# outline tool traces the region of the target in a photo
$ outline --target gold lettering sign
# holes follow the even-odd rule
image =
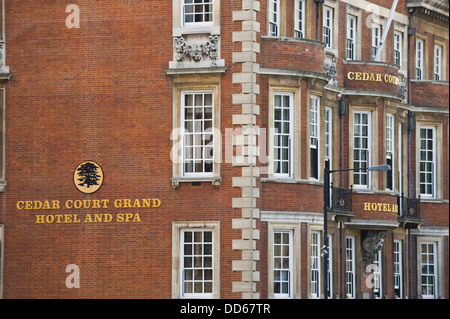
[[[378,73],[356,72],[352,72],[352,71],[347,73],[347,79],[353,81],[360,81],[379,82],[383,82],[393,84],[397,86],[399,85],[399,81],[397,76],[387,74],[383,75]]]
[[[66,200],[63,205],[59,200],[31,201],[18,201],[15,207],[19,210],[59,210],[63,208],[68,209],[106,209],[110,207],[110,199],[104,199],[102,200]],[[117,199],[113,201],[113,207],[118,208],[157,208],[161,206],[161,200],[156,198],[152,199]]]
[[[85,210],[93,210],[118,209],[122,210],[158,208],[161,206],[161,200],[156,198],[149,199],[119,199],[111,200],[107,199],[91,200],[67,200],[63,203],[58,200],[46,200],[42,201],[38,200],[31,201],[27,200],[16,202],[16,209],[20,211],[36,211],[40,212],[35,217],[35,224],[69,224],[92,223],[109,223],[113,222],[120,223],[138,223],[142,221],[139,213],[130,212],[124,213],[93,213],[82,214],[77,212]],[[75,211],[78,213],[59,213],[64,210]],[[42,211],[51,211],[51,213],[46,214]]]
[[[394,204],[380,203],[375,203],[365,202],[364,205],[364,211],[379,212],[388,212],[397,213],[398,211],[398,205]]]
[[[120,213],[115,216],[111,214],[88,214],[84,215],[74,214],[58,214],[36,215],[36,224],[56,224],[77,223],[75,224],[84,223],[110,223],[114,221],[118,223],[141,222],[140,215],[137,213]]]

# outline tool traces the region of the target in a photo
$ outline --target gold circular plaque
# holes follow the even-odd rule
[[[80,163],[77,167],[74,172],[74,182],[77,189],[83,193],[88,194],[94,193],[102,186],[103,182],[103,171],[99,164],[92,161],[87,161]]]

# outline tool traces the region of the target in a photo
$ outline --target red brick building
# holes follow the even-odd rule
[[[3,298],[195,298],[448,298],[449,154],[449,1],[262,0],[84,1],[2,1],[0,29],[0,114],[1,118],[0,177],[0,293]],[[390,170],[372,170],[386,164]]]

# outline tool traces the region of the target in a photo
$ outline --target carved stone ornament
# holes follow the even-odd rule
[[[365,264],[369,264],[373,262],[375,255],[383,246],[384,239],[387,235],[387,231],[378,231],[374,230],[374,231],[370,230],[365,232],[363,236],[362,243],[362,257]]]
[[[196,62],[200,61],[206,57],[208,57],[211,61],[211,67],[217,67],[218,51],[218,47],[219,38],[218,34],[213,36],[209,36],[209,41],[203,44],[188,44],[182,36],[174,38],[176,58],[179,67],[181,66],[181,62],[186,58]]]
[[[324,61],[324,71],[326,75],[331,76],[331,79],[330,84],[335,85],[337,85],[337,66],[336,61],[337,61],[336,57],[333,56],[331,62]]]
[[[399,82],[398,89],[398,94],[402,95],[405,100],[407,96],[407,87],[405,78],[403,77],[401,81]]]

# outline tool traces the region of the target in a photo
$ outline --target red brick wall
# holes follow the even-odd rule
[[[448,83],[425,82],[419,81],[411,81],[411,104],[420,107],[437,107],[448,108],[449,102],[449,87]]]
[[[260,280],[259,284],[260,290],[260,295],[261,299],[267,299],[268,297],[268,239],[268,222],[261,222],[260,235],[260,239],[258,242],[260,254],[260,259],[258,263],[259,267],[260,275]]]
[[[422,200],[420,204],[420,217],[426,226],[432,226],[449,227],[449,203],[440,203],[426,202]]]
[[[279,40],[275,38],[263,38],[261,45],[261,53],[260,57],[261,61],[261,67],[268,68],[290,69],[294,69],[310,71],[314,71],[319,73],[323,73],[324,53],[323,47],[321,43],[315,41],[301,40]],[[274,56],[273,52],[278,52]],[[306,60],[309,63],[305,63]]]
[[[232,250],[232,239],[241,239],[241,232],[231,228],[231,219],[241,217],[241,210],[231,208],[231,198],[242,196],[239,188],[231,188],[231,177],[240,175],[241,169],[222,162],[221,170],[222,184],[217,190],[208,182],[198,186],[183,182],[179,190],[171,188],[172,164],[170,159],[173,97],[171,77],[164,72],[172,58],[172,3],[168,1],[80,1],[81,28],[69,30],[65,24],[67,3],[63,1],[41,2],[22,0],[20,9],[6,2],[7,64],[14,75],[6,84],[7,146],[7,188],[0,196],[0,223],[5,224],[4,289],[5,298],[118,297],[170,298],[172,282],[172,221],[199,220],[220,220],[221,298],[238,298],[240,294],[232,294],[232,282],[241,280],[240,273],[231,271],[232,260],[241,259],[241,252]],[[36,211],[18,211],[15,206],[18,200],[94,200],[109,199],[111,203],[117,198],[159,198],[162,203],[160,208],[119,211],[139,213],[141,223],[79,224],[35,224]],[[261,46],[258,62],[265,68],[293,69],[323,73],[324,52],[321,43],[305,40],[281,41],[258,36]],[[225,59],[227,70],[221,77],[221,130],[224,138],[226,128],[232,128],[232,115],[241,113],[240,107],[232,105],[232,94],[241,92],[241,84],[232,84],[232,73],[241,71],[240,63],[232,64],[232,51],[241,51],[241,43],[232,43],[232,32],[241,30],[241,23],[232,22],[232,11],[240,10],[242,3],[235,1],[221,1],[221,58]],[[262,210],[321,212],[323,208],[323,188],[321,184],[264,182],[260,184],[261,196],[257,206]],[[106,182],[96,194],[82,195],[73,185],[73,170],[84,160],[94,160],[103,167]],[[384,90],[395,94],[397,87],[391,84],[355,83],[344,80],[349,68],[363,72],[396,73],[396,67],[344,64],[338,59],[338,83],[351,89]],[[411,95],[414,106],[448,106],[448,86],[413,82]],[[301,179],[307,179],[307,146],[308,122],[307,80],[301,79]],[[267,297],[267,223],[258,222],[261,233],[257,245],[261,258],[256,264],[261,276],[257,286],[262,298]],[[448,204],[421,202],[421,215],[425,225],[448,227]],[[258,125],[267,126],[268,82],[263,76],[258,81],[261,90],[257,100],[261,107]],[[353,203],[356,208],[369,201],[396,204],[396,197],[384,195],[354,194]],[[67,289],[65,267],[73,263],[80,265],[81,289]],[[348,113],[343,119],[343,168],[350,167],[348,146],[349,131]],[[356,209],[357,217],[394,221],[397,214],[382,212],[366,212]],[[362,23],[362,59],[370,60],[370,30]],[[301,224],[301,265],[308,259],[307,224]],[[261,9],[257,16],[261,24],[261,35],[267,35],[267,1],[260,1]],[[345,43],[345,2],[339,7],[339,43]],[[443,162],[448,163],[448,117],[443,123]],[[378,103],[379,142],[383,140],[384,105],[381,98]],[[301,297],[307,297],[309,273],[301,270]],[[412,173],[415,177],[415,135],[412,131],[410,153]],[[443,197],[448,199],[448,165],[443,165]],[[392,30],[385,43],[387,63],[392,61]],[[288,16],[285,35],[292,36],[292,19]],[[398,3],[397,12],[407,13],[405,0]],[[387,263],[392,264],[392,245],[387,245]],[[389,9],[392,1],[376,0],[377,4]],[[413,290],[416,294],[416,266],[413,260]],[[315,4],[311,2],[310,19],[316,21]],[[383,162],[384,146],[378,145],[379,162]],[[339,45],[339,57],[345,57],[345,45]],[[315,38],[316,30],[314,22],[310,26],[311,38]],[[448,240],[447,236],[445,266],[448,273]],[[384,189],[384,178],[378,173],[380,189]],[[351,185],[345,173],[343,188]],[[114,208],[98,213],[118,213]],[[428,76],[432,75],[432,64],[429,60]],[[93,212],[80,209],[80,216]],[[430,34],[428,43],[430,52],[433,38]],[[287,11],[292,11],[292,2],[288,2]],[[412,256],[416,256],[414,238]],[[445,54],[448,62],[448,39]],[[410,189],[415,189],[413,176]]]
[[[260,206],[262,211],[290,211],[313,212],[321,212],[323,209],[323,187],[318,185],[283,183],[262,183],[260,192],[261,192]]]
[[[240,197],[240,190],[231,188],[231,175],[239,175],[241,169],[222,163],[222,186],[216,190],[209,182],[196,187],[186,182],[177,190],[171,187],[172,163],[170,158],[172,121],[172,79],[164,73],[172,56],[172,18],[172,3],[168,1],[119,2],[115,1],[79,1],[81,24],[80,29],[68,29],[65,24],[67,3],[63,1],[39,3],[27,0],[20,2],[20,8],[10,3],[6,4],[8,61],[13,77],[6,85],[7,95],[7,190],[0,194],[0,223],[5,224],[4,298],[51,298],[60,297],[107,298],[112,297],[171,298],[172,274],[172,221],[199,220],[220,220],[221,260],[221,298],[235,298],[241,295],[231,293],[232,282],[241,280],[236,273],[231,271],[231,260],[240,259],[240,252],[231,250],[232,240],[241,238],[240,230],[231,230],[231,219],[240,217],[241,211],[231,209],[231,197]],[[160,198],[162,207],[151,209],[128,209],[140,215],[141,223],[79,224],[35,224],[35,211],[18,211],[15,206],[18,200],[58,200],[109,199],[111,204],[117,198]],[[83,195],[73,185],[73,173],[77,165],[86,160],[94,160],[102,166],[105,176],[103,187],[93,195]],[[231,64],[231,51],[241,45],[231,43],[232,31],[240,29],[240,24],[231,21],[231,11],[239,9],[235,4],[222,7],[223,19],[222,57]],[[231,94],[239,87],[230,85],[233,66],[229,64],[229,72],[222,77],[221,128],[231,127],[231,115],[241,110],[231,107]],[[80,289],[66,289],[66,266],[73,263],[80,267]],[[102,211],[79,210],[80,216],[89,213],[118,213],[114,208]]]

